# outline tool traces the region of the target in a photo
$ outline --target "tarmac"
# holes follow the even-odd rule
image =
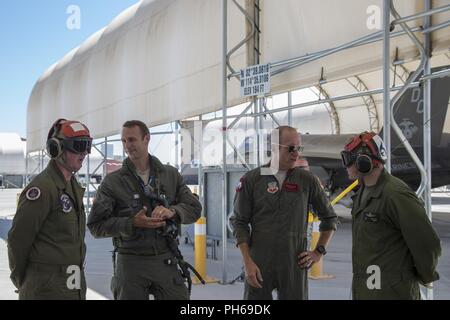
[[[314,300],[346,300],[351,299],[351,222],[350,209],[338,204],[335,208],[340,220],[340,224],[327,250],[327,254],[324,258],[324,273],[334,275],[335,279],[319,280],[309,280],[309,299]],[[242,300],[244,285],[240,278],[242,271],[242,262],[240,254],[233,241],[229,239],[227,243],[226,258],[226,264],[223,263],[223,252],[221,244],[216,249],[216,259],[212,259],[213,255],[213,247],[207,247],[207,275],[221,282],[204,285],[193,285],[191,300]],[[110,290],[110,281],[112,273],[111,251],[112,247],[111,239],[94,239],[87,231],[86,236],[87,253],[86,260],[86,276],[88,287],[87,300],[109,300],[113,298]],[[442,242],[442,255],[438,265],[440,280],[434,283],[434,300],[450,300],[450,194],[433,194],[433,224]],[[16,208],[16,195],[21,190],[13,189],[0,189],[0,300],[17,300],[17,295],[9,277],[9,271],[6,240]],[[194,252],[192,243],[186,244],[181,237],[180,249],[186,261],[194,265]]]

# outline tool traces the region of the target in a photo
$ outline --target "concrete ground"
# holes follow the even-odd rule
[[[327,280],[309,280],[309,295],[312,300],[330,299],[335,300],[346,300],[350,298],[351,276],[351,222],[349,209],[339,205],[335,208],[340,218],[341,223],[328,249],[328,253],[324,260],[324,273],[332,274],[336,278]],[[111,239],[94,239],[87,231],[86,242],[87,246],[86,273],[88,288],[87,298],[92,300],[103,299],[113,299],[109,287],[112,270],[111,255],[110,251],[112,250]],[[433,198],[433,224],[441,238],[443,251],[438,267],[441,279],[435,283],[434,292],[434,299],[450,299],[450,196],[446,194],[435,194]],[[8,231],[11,226],[11,220],[14,216],[17,190],[0,190],[0,300],[18,299],[13,286],[9,278],[9,272],[6,241]],[[232,284],[224,284],[193,285],[192,300],[223,300],[242,299],[243,289],[243,283],[238,280]],[[225,277],[228,282],[239,277],[243,268],[239,251],[231,241],[227,245],[227,256],[225,268]],[[222,248],[220,245],[217,249],[217,260],[207,259],[207,276],[222,280],[224,276],[223,267]],[[184,244],[183,240],[180,248],[186,260],[194,265],[194,252],[191,244]],[[213,249],[209,247],[207,249],[210,257]]]

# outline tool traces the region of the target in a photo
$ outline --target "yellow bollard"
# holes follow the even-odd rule
[[[319,261],[312,266],[309,273],[309,278],[315,280],[320,280],[331,279],[335,278],[335,276],[330,274],[323,274],[323,256]],[[312,235],[310,251],[315,249],[320,236],[319,227],[319,219],[315,216],[313,223],[313,228]]]
[[[206,273],[206,217],[200,217],[195,224],[195,238],[194,242],[195,252],[195,268],[203,279],[204,279],[206,283],[212,283],[220,281],[214,278],[208,277]],[[199,284],[201,283],[198,278],[194,275],[192,278],[192,284]]]
[[[311,267],[308,278],[315,280],[319,280],[330,279],[335,278],[335,276],[330,274],[323,274],[323,256],[318,262]],[[319,220],[316,216],[313,222],[313,229],[310,250],[315,250],[320,235],[319,230]],[[331,202],[332,207],[340,200],[355,187],[359,184],[358,180],[356,180],[348,187]],[[311,213],[308,214],[311,215]]]

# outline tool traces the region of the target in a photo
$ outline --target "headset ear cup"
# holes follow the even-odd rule
[[[48,140],[55,136],[59,131],[61,127],[61,125],[64,121],[68,121],[66,119],[62,118],[59,119],[55,121],[50,129],[48,134],[47,139]]]
[[[373,167],[373,163],[371,157],[368,157],[370,156],[363,154],[361,154],[357,156],[356,163],[356,167],[359,173],[364,175],[369,173],[372,171]]]
[[[48,155],[52,158],[58,158],[62,153],[62,146],[59,140],[55,138],[52,138],[47,141],[47,145],[46,147]]]

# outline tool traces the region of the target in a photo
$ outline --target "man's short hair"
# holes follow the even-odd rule
[[[285,125],[281,126],[280,126],[274,129],[273,130],[271,134],[271,140],[273,144],[275,139],[274,135],[278,130],[278,143],[281,143],[281,139],[284,132],[287,131],[297,132],[298,134],[297,129],[296,129],[290,126]]]
[[[124,128],[132,128],[136,126],[138,126],[140,129],[143,139],[146,135],[150,135],[150,132],[147,126],[144,122],[137,120],[129,120],[131,121],[126,121],[123,125]]]

